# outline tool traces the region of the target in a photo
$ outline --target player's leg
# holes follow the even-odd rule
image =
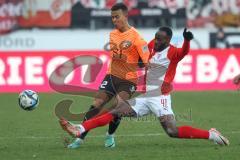
[[[116,107],[111,111],[102,115],[89,120],[84,122],[82,125],[87,131],[100,126],[103,126],[109,123],[115,119],[117,117],[121,118],[122,117],[131,117],[136,116],[136,115],[135,111],[131,108],[128,102],[123,100],[120,98],[119,102],[118,102]]]
[[[108,132],[109,135],[114,134],[116,130],[120,123],[121,119],[121,117],[115,117],[115,118],[114,120],[110,122]],[[120,103],[120,101],[125,101],[129,99],[130,99],[131,95],[127,92],[126,91],[123,91],[119,92],[117,96],[120,98],[116,98],[116,102],[114,103],[116,103],[116,107],[120,106],[119,105],[118,103]]]
[[[100,89],[96,95],[94,100],[93,105],[91,105],[88,112],[87,111],[84,117],[84,118],[83,122],[84,121],[88,120],[94,117],[100,113],[103,108],[103,106],[107,103],[112,99],[113,95],[108,93],[104,91],[101,91]],[[83,134],[82,134],[80,138],[84,139],[87,133]]]
[[[96,95],[92,105],[90,106],[89,110],[85,115],[84,120],[87,120],[95,116],[100,113],[100,112],[105,104],[109,102],[116,93],[114,88],[111,75],[106,75],[101,84],[99,87],[99,90]]]
[[[158,105],[160,107],[157,107],[157,104],[155,100],[154,104],[156,105],[155,110],[159,110],[156,113],[163,128],[167,134],[171,137],[176,138],[195,139],[207,139],[211,140],[220,145],[228,145],[229,143],[229,141],[219,133],[216,129],[206,130],[201,129],[192,127],[193,126],[181,126],[177,127],[176,125],[176,121],[171,107],[171,100],[170,95],[165,96],[163,95],[159,97],[161,99],[159,99],[161,103],[159,104]]]
[[[168,135],[168,136],[173,137],[178,137],[178,129],[176,125],[176,121],[174,115],[170,114],[171,115],[164,115],[159,117],[159,120],[164,130]]]
[[[107,133],[106,134],[105,143],[105,147],[115,147],[115,145],[114,134],[118,127],[121,121],[121,116],[119,116],[116,114],[114,118],[109,124],[109,128]],[[121,101],[124,101],[130,99],[131,95],[127,92],[126,91],[123,91],[119,92],[117,96],[120,98],[118,98],[117,97],[117,102],[114,103],[119,103],[120,100],[119,99],[121,99]],[[115,112],[117,112],[119,108],[118,107]],[[115,105],[118,106],[119,106],[119,104]],[[120,108],[124,108],[125,107],[120,107]],[[130,108],[129,106],[128,108]]]
[[[65,126],[66,129],[69,134],[76,137],[76,136],[88,131],[97,127],[103,126],[107,124],[114,119],[114,117],[118,116],[119,117],[131,117],[142,116],[148,114],[150,111],[147,104],[146,97],[145,97],[141,95],[135,98],[131,99],[127,101],[123,101],[118,95],[117,97],[119,101],[117,107],[116,107],[111,111],[97,117],[95,117],[82,123],[82,124],[78,126],[74,126],[66,120],[60,120],[60,123]]]
[[[177,127],[176,125],[176,121],[175,120],[174,115],[164,115],[159,118],[161,124],[167,134],[171,137],[175,138],[194,139],[207,139],[211,140],[220,145],[229,145],[229,142],[227,138],[226,138],[219,132],[215,129],[205,130],[199,128],[195,128],[191,126],[181,126]]]
[[[97,127],[103,126],[107,124],[112,121],[115,117],[131,117],[142,116],[148,114],[150,110],[149,109],[147,105],[147,102],[144,96],[140,96],[126,101],[127,100],[123,100],[120,96],[117,96],[118,102],[116,106],[113,110],[97,117],[95,117],[82,123],[80,128],[81,132],[82,133],[86,131],[88,131]]]
[[[97,127],[103,126],[109,123],[117,116],[118,117],[126,117],[124,116],[130,117],[135,116],[137,115],[134,109],[131,108],[129,103],[120,99],[120,100],[118,103],[117,107],[116,107],[111,111],[99,116],[87,120],[80,125],[76,126],[77,125],[73,125],[69,122],[63,119],[60,119],[60,121],[61,125],[65,127],[67,132],[74,137],[76,137],[82,134],[87,131],[88,131]]]
[[[85,114],[83,122],[84,121],[85,121],[92,118],[100,113],[104,105],[112,99],[113,95],[117,94],[116,93],[114,89],[112,83],[113,85],[112,80],[110,75],[106,75],[101,84],[99,87],[99,90],[96,95],[92,105],[90,106],[89,111]],[[68,148],[76,148],[80,147],[81,144],[85,138],[88,132],[86,132],[82,134],[81,133],[80,137],[76,138],[72,143],[68,145]]]
[[[178,138],[196,139],[208,139],[209,137],[209,131],[196,128],[194,128],[190,126],[182,126],[178,127],[176,126],[176,122],[175,118],[173,114],[168,114],[170,115],[163,115],[159,117],[159,120],[163,128],[168,135],[169,137]]]
[[[93,105],[91,105],[88,112],[87,111],[84,117],[84,120],[82,121],[85,121],[94,117],[100,113],[102,109],[103,106],[110,100],[112,96],[103,91],[99,91],[96,96],[94,101]],[[80,135],[80,136],[73,140],[73,142],[68,145],[67,144],[67,148],[76,149],[74,148],[79,148],[86,136],[87,136],[88,132],[84,132],[84,133]]]
[[[114,81],[114,87],[116,91],[117,95],[118,96],[124,101],[129,100],[134,93],[136,89],[136,84],[133,83],[127,80],[118,78],[119,77],[112,76],[112,78]],[[118,127],[121,121],[121,117],[115,116],[114,120],[109,123],[109,127],[108,131],[106,135],[105,143],[105,147],[115,147],[114,134]]]

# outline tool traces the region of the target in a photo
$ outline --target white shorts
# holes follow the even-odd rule
[[[166,115],[174,115],[171,105],[171,96],[169,95],[150,96],[148,96],[145,94],[139,96],[129,100],[128,101],[130,105],[137,114],[137,116],[143,116],[148,114],[152,112],[155,116],[160,117]]]

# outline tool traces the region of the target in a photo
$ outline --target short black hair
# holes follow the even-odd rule
[[[126,13],[128,12],[128,10],[127,6],[123,3],[117,3],[113,5],[111,9],[111,11],[121,10]]]
[[[167,33],[167,34],[171,39],[172,35],[172,29],[170,27],[164,26],[162,27],[161,28],[160,26],[159,31],[163,31]]]

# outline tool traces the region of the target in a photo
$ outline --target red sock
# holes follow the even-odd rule
[[[111,113],[108,112],[104,114],[91,119],[86,121],[82,123],[82,125],[85,129],[85,131],[88,131],[97,127],[103,126],[107,124],[112,121],[114,117]]]
[[[194,128],[190,126],[182,126],[178,127],[178,137],[180,138],[195,139],[209,139],[209,131],[196,128]]]

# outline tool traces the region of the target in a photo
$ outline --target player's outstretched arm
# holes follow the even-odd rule
[[[185,28],[183,32],[184,42],[182,46],[182,48],[177,48],[176,52],[177,52],[174,57],[180,61],[185,55],[187,55],[190,49],[190,42],[193,38],[194,37],[191,31],[187,31],[187,28]]]
[[[187,28],[185,28],[183,32],[184,41],[183,45],[181,49],[181,56],[183,57],[187,54],[188,54],[190,47],[190,42],[194,37],[191,31],[187,31]]]

